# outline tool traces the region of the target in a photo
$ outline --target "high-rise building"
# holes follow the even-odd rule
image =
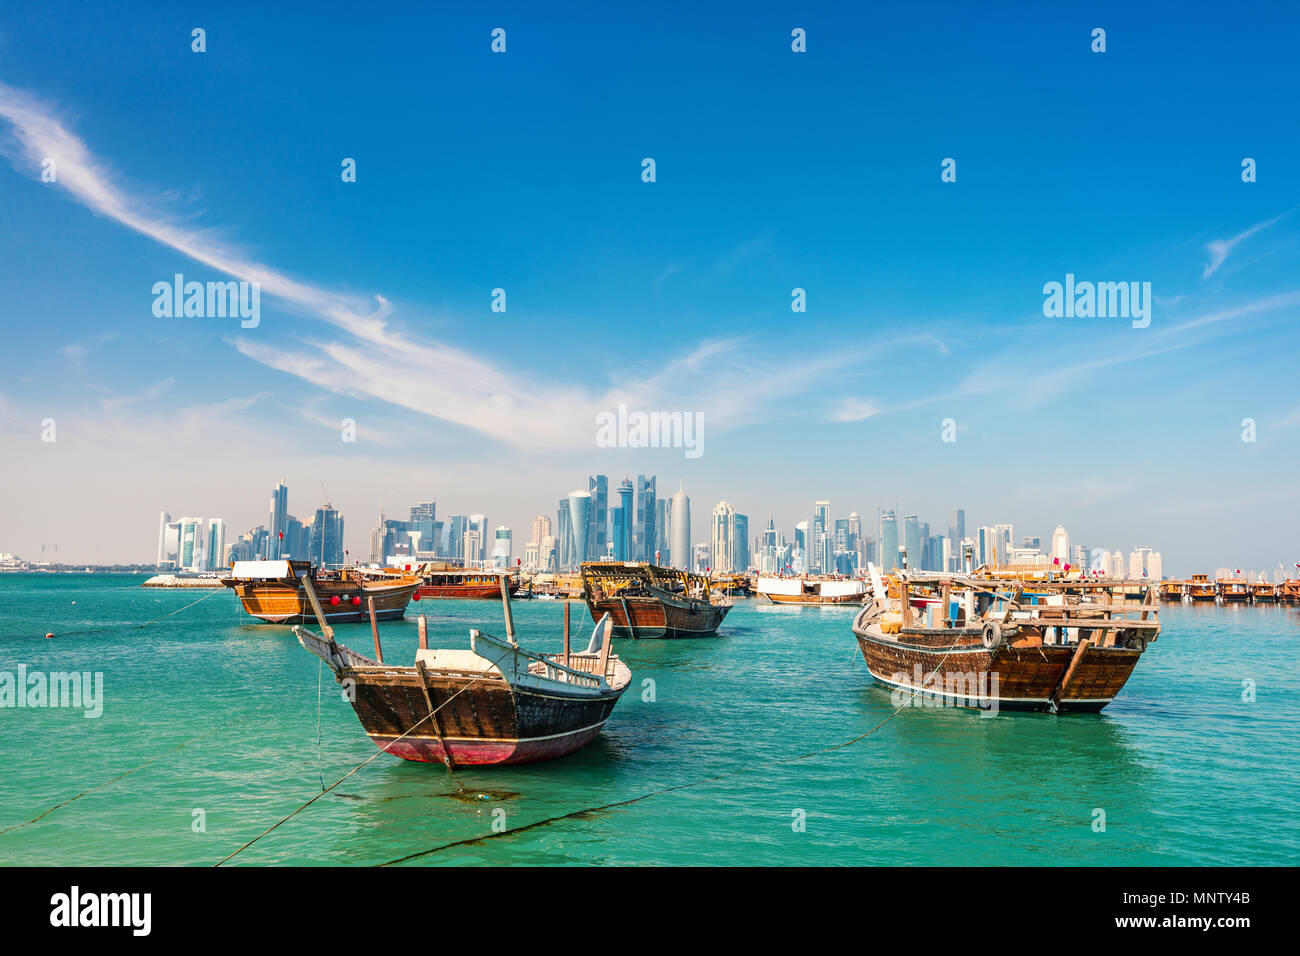
[[[1009,563],[1013,545],[1014,533],[1012,524],[998,524],[993,527],[995,532],[998,564],[1003,565]]]
[[[671,519],[671,544],[672,566],[689,570],[692,562],[693,553],[691,539],[689,498],[679,485],[679,490],[672,496]]]
[[[671,508],[669,499],[657,498],[655,504],[655,527],[654,550],[658,554],[651,553],[646,560],[654,562],[662,566],[671,566],[670,543]]]
[[[493,566],[497,568],[509,567],[513,561],[512,532],[508,526],[503,525],[497,528],[494,535],[494,544],[492,558]]]
[[[713,510],[710,533],[710,564],[715,571],[726,573],[736,570],[735,562],[736,514],[734,507],[725,500],[718,503]]]
[[[523,563],[525,567],[531,570],[537,570],[541,569],[540,544],[535,541],[530,541],[525,544],[525,551],[523,559]]]
[[[468,526],[463,536],[462,551],[464,566],[468,568],[478,565],[480,561],[478,557],[482,550],[482,545],[479,532],[476,527]]]
[[[1147,555],[1147,571],[1148,577],[1155,581],[1161,581],[1163,576],[1162,567],[1162,557],[1160,553],[1152,551]]]
[[[270,513],[268,525],[269,537],[267,558],[272,559],[279,559],[282,555],[282,544],[287,528],[288,515],[287,506],[287,487],[283,480],[273,489],[270,501]]]
[[[733,571],[742,572],[748,570],[751,564],[750,556],[748,515],[737,513],[735,517],[735,532],[733,550]]]
[[[333,508],[331,503],[326,503],[316,511],[308,531],[307,551],[309,559],[319,567],[342,567],[345,562],[343,541],[344,523],[343,516]]]
[[[470,514],[468,529],[477,532],[478,550],[471,556],[467,554],[466,559],[467,564],[471,561],[484,562],[487,558],[488,542],[491,536],[486,516],[482,514]]]
[[[903,523],[903,546],[906,551],[908,567],[912,569],[918,569],[923,567],[923,561],[921,531],[919,516],[915,515],[904,516]]]
[[[656,519],[657,515],[656,476],[638,475],[636,479],[636,493],[632,556],[633,560],[653,562],[656,545]]]
[[[593,497],[590,492],[579,489],[570,493],[567,499],[570,529],[573,529],[571,545],[569,549],[567,566],[575,567],[588,560],[588,546],[594,540],[591,515],[593,508]]]
[[[556,516],[557,556],[557,568],[566,568],[570,566],[572,545],[572,531],[567,496],[558,500]]]
[[[552,525],[550,517],[544,514],[535,516],[532,525],[532,536],[531,541],[540,545],[544,539],[552,534]]]
[[[891,510],[881,512],[880,518],[880,549],[879,560],[881,568],[887,572],[894,570],[898,566],[899,548],[899,531],[895,512]]]
[[[539,545],[538,564],[543,571],[555,571],[559,569],[557,542],[556,536],[548,535],[543,538]]]
[[[213,518],[208,520],[207,539],[207,545],[205,551],[205,565],[204,570],[215,570],[223,567],[223,558],[225,551],[225,528],[224,521],[219,518]]]
[[[161,568],[169,561],[169,554],[167,550],[168,527],[171,522],[171,515],[163,510],[160,514],[160,519],[158,535],[157,556],[156,565]]]
[[[1051,557],[1063,564],[1068,563],[1070,556],[1069,536],[1062,524],[1058,524],[1052,536],[1051,547]]]
[[[181,570],[198,571],[203,568],[203,551],[205,544],[203,536],[203,521],[202,517],[184,516],[179,519],[179,548],[177,558],[177,565]]]
[[[790,564],[792,573],[801,574],[809,570],[809,550],[811,546],[809,521],[802,521],[795,524],[793,547]]]
[[[948,537],[951,544],[950,551],[959,552],[951,557],[952,566],[945,569],[951,571],[960,570],[959,566],[961,559],[959,549],[960,543],[966,538],[965,519],[965,509],[955,508],[950,510],[948,533]]]
[[[590,476],[588,492],[591,499],[591,504],[587,526],[587,536],[584,560],[595,560],[604,555],[608,548],[609,537],[608,520],[608,481],[605,475]]]
[[[612,518],[612,543],[615,560],[629,561],[633,556],[635,516],[633,499],[634,489],[631,478],[625,478],[619,485],[617,490],[619,503]]]

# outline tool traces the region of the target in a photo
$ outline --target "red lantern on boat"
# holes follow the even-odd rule
[[[352,603],[354,606],[358,606],[362,603],[359,595],[352,596]]]
[[[418,602],[420,599],[420,595],[417,590],[412,596],[412,600]]]
[[[337,606],[341,604],[340,599],[338,595],[334,595],[330,597],[330,602],[332,606]]]

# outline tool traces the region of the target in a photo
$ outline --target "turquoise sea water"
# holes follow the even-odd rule
[[[895,711],[889,692],[871,684],[849,629],[851,609],[778,608],[741,600],[715,640],[618,642],[634,680],[596,744],[566,759],[527,767],[449,771],[382,755],[232,860],[232,864],[380,864],[454,841],[490,837],[416,858],[414,864],[896,864],[1271,865],[1300,863],[1295,807],[1300,796],[1300,612],[1285,608],[1165,607],[1165,628],[1116,702],[1100,715],[979,714],[963,710],[906,708],[858,743],[796,760],[862,735]],[[139,589],[140,576],[11,574],[0,577],[0,670],[102,672],[104,713],[92,719],[73,709],[0,709],[0,864],[215,864],[376,752],[333,680],[284,628],[253,623],[224,591],[150,628],[112,627],[155,619],[209,593]],[[415,613],[429,614],[431,645],[468,647],[468,627],[503,633],[499,607],[489,602],[424,602],[382,630],[386,660],[406,663],[416,648]],[[532,650],[558,650],[563,610],[558,602],[518,602],[515,608],[520,641]],[[370,654],[369,626],[344,625],[338,639]],[[555,817],[565,818],[518,833],[494,835],[493,821],[512,829]],[[574,603],[574,620],[589,634],[586,608]],[[567,815],[648,795],[634,804]],[[1242,700],[1246,681],[1254,682],[1254,702]]]

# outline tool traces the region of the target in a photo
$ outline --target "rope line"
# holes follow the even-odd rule
[[[760,768],[748,767],[653,791],[635,797],[598,806],[584,808],[544,819],[519,827],[442,844],[376,865],[382,867],[396,865],[456,847],[480,844],[495,838],[524,832],[554,823],[585,815],[619,808],[640,802],[653,797],[754,772]],[[908,699],[864,733],[850,740],[782,761],[780,765],[789,765],[849,747],[869,737],[909,706],[924,689],[923,685],[914,690]],[[954,651],[950,647],[931,673],[937,674],[941,666]],[[772,765],[768,762],[763,764],[763,770]]]
[[[34,824],[55,811],[81,798],[110,785],[149,766],[167,756],[193,744],[219,731],[248,720],[250,717],[240,717],[235,720],[219,726],[168,749],[131,769],[87,789],[51,807],[30,820],[10,826],[0,831],[0,835]]]
[[[216,595],[226,593],[225,588],[210,591],[202,597],[182,607],[169,612],[156,619],[137,624],[132,624],[128,622],[61,632],[62,635],[74,635],[91,634],[124,629],[142,629],[158,623],[184,611]]]
[[[434,717],[439,711],[480,679],[490,673],[493,667],[511,653],[508,649],[487,668],[470,680],[458,691],[396,738],[346,773],[333,784],[312,797],[290,813],[218,862],[213,867],[219,867],[261,839],[333,790],[349,777],[382,755],[389,752],[389,748],[408,735],[426,721]]]

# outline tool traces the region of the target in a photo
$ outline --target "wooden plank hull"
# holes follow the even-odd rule
[[[317,581],[313,583],[329,624],[368,620],[367,598],[374,597],[377,620],[400,619],[416,590],[416,583],[393,584],[368,582],[360,586],[350,581]],[[252,581],[230,585],[237,594],[245,611],[267,623],[293,625],[314,622],[315,618],[305,591],[300,584],[295,586],[279,581]],[[339,605],[332,604],[332,597],[339,597]]]
[[[607,612],[611,616],[614,636],[620,638],[681,638],[714,636],[731,606],[697,603],[693,608],[649,597],[638,596],[625,598],[604,598],[587,602],[593,621],[597,621]]]
[[[864,597],[863,593],[831,596],[811,595],[787,595],[767,593],[761,594],[773,604],[792,605],[845,605],[856,606],[861,605]]]
[[[870,638],[855,634],[872,678],[886,686],[913,692],[920,685],[922,693],[934,693],[955,705],[988,709],[993,699],[999,709],[1051,710],[1053,697],[1075,655],[1076,647],[1043,645],[1019,646],[1012,644],[989,650],[979,643],[928,647]],[[1088,647],[1057,704],[1059,711],[1099,711],[1112,701],[1126,683],[1142,652],[1114,647]]]
[[[406,669],[383,672],[344,670],[339,679],[354,678],[356,695],[353,707],[362,725],[376,745],[401,758],[414,761],[443,761],[448,753],[454,766],[528,763],[565,756],[586,746],[598,735],[626,686],[602,696],[572,698],[512,685],[497,675],[484,677],[429,675],[427,701],[417,676]],[[419,722],[429,714],[429,702],[438,710],[434,719]]]
[[[421,599],[497,600],[501,600],[500,588],[498,584],[445,584],[434,582],[425,582],[420,585],[417,592]],[[508,587],[511,595],[517,594],[522,584],[515,579]]]

